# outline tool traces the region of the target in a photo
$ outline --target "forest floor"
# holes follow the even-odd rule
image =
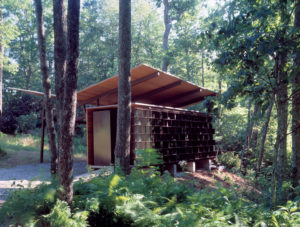
[[[34,164],[28,164],[20,165],[9,168],[0,168],[0,206],[2,202],[3,203],[11,191],[22,188],[31,188],[36,186],[42,183],[49,183],[51,178],[50,173],[50,163],[36,163]],[[75,160],[74,165],[74,176],[80,176],[84,175],[88,172],[87,168],[86,161],[81,161]]]
[[[49,163],[45,163],[41,164],[40,163],[36,164],[31,164],[21,165],[10,168],[0,168],[0,204],[4,202],[10,191],[15,190],[19,188],[23,188],[34,187],[42,183],[49,182],[50,178],[49,170],[50,166]],[[194,187],[198,189],[207,189],[211,190],[216,189],[220,186],[227,187],[225,188],[236,187],[238,190],[246,192],[247,195],[251,194],[257,198],[261,196],[261,191],[253,186],[249,181],[238,175],[227,171],[226,170],[220,171],[215,170],[210,172],[206,170],[198,170],[193,173],[187,172],[183,172],[178,174],[177,178],[179,181],[186,182]],[[74,173],[75,179],[80,177],[86,178],[91,176],[91,174],[88,174],[86,163],[85,161],[78,161],[78,160],[74,162]],[[110,171],[108,169],[103,168],[103,171]]]
[[[220,186],[227,188],[235,187],[239,192],[244,192],[247,197],[251,197],[252,199],[257,200],[263,196],[263,193],[257,188],[249,181],[242,177],[234,173],[224,170],[222,171],[214,170],[210,172],[206,170],[198,170],[193,173],[185,172],[176,177],[179,181],[186,182],[192,184],[195,188],[200,189],[205,189],[212,190],[216,189]]]

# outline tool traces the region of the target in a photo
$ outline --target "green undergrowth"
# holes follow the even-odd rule
[[[38,152],[40,151],[41,137],[41,131],[40,129],[36,129],[29,134],[21,134],[11,135],[5,134],[0,132],[0,145],[2,149],[3,150],[7,152],[14,151],[33,151]],[[75,136],[74,139],[74,153],[77,154],[86,155],[86,138],[83,134],[82,136]],[[46,131],[45,130],[44,150],[45,152],[49,152],[48,145],[48,140]]]
[[[57,199],[57,187],[55,183],[48,185],[41,185],[33,189],[20,189],[11,194],[0,210],[0,223],[15,224],[22,226],[233,226],[296,226],[300,224],[299,201],[290,201],[283,207],[279,207],[273,211],[262,203],[258,204],[243,197],[235,188],[227,189],[220,187],[215,190],[198,190],[193,187],[193,182],[185,183],[179,182],[167,173],[162,175],[153,168],[148,170],[133,169],[130,175],[126,176],[119,174],[103,174],[86,182],[80,181],[74,184],[74,200],[70,208],[65,202]]]
[[[40,138],[36,133],[34,134],[23,134],[11,135],[5,134],[0,132],[0,144],[3,149],[8,152],[14,150],[12,151],[18,150],[35,151],[39,151],[40,147]],[[45,147],[46,149],[47,151],[47,147]]]

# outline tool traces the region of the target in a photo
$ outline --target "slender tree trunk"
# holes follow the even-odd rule
[[[168,51],[168,44],[169,36],[171,29],[172,25],[169,16],[169,4],[168,0],[163,0],[164,8],[164,21],[165,29],[163,39],[163,49],[165,53],[163,60],[162,67],[162,71],[167,71],[168,69],[168,65],[169,65],[167,53]]]
[[[30,89],[30,80],[31,82],[32,71],[30,63],[27,64],[29,64],[28,69],[26,75],[26,83],[25,87],[27,90]]]
[[[117,125],[117,133],[115,151],[115,164],[118,168],[119,165],[127,174],[130,170],[130,137],[131,115],[131,89],[130,82],[131,78],[130,73],[131,49],[131,0],[119,0],[119,68],[118,66],[119,73],[118,102]]]
[[[252,137],[253,135],[253,129],[255,121],[255,119],[257,116],[259,109],[258,103],[254,105],[254,110],[252,116],[253,117],[250,117],[249,127],[247,132],[246,145],[248,151],[250,150]]]
[[[3,98],[2,96],[3,90],[3,69],[4,53],[4,46],[1,42],[0,45],[0,117],[1,117],[3,109],[3,100],[2,102]]]
[[[277,136],[276,141],[278,145],[278,162],[277,171],[278,179],[277,194],[278,202],[282,200],[281,196],[281,192],[284,176],[287,170],[287,131],[288,109],[288,105],[287,80],[288,82],[287,74],[284,69],[286,62],[286,53],[280,53],[278,61],[279,61],[278,66],[279,66],[278,70],[277,91],[276,101],[277,105]]]
[[[43,20],[43,12],[41,0],[35,0],[36,12],[37,20],[38,40],[40,59],[41,70],[43,78],[44,98],[44,102],[46,114],[46,120],[48,137],[50,149],[51,163],[51,174],[56,174],[57,170],[57,161],[58,163],[57,155],[55,133],[53,115],[53,109],[51,101],[51,83],[48,68],[46,56],[46,46],[44,29]]]
[[[252,135],[255,119],[257,115],[259,109],[257,104],[255,104],[254,109],[252,116],[251,115],[251,111],[252,101],[250,97],[248,107],[248,117],[247,130],[245,144],[245,149],[243,149],[241,156],[242,162],[241,169],[242,171],[242,166],[244,169],[246,174],[247,166],[247,161],[244,156],[245,156],[245,153],[249,153],[250,151],[250,147],[251,143]]]
[[[2,96],[3,90],[3,69],[4,53],[4,47],[2,38],[0,38],[0,116],[1,118],[3,107],[3,102],[2,104],[3,100],[2,102],[3,98]],[[3,21],[2,16],[2,5],[0,2],[0,26],[1,26]]]
[[[219,94],[218,103],[218,123],[220,128],[220,132],[221,136],[223,134],[222,131],[221,124],[222,110],[221,103],[222,87],[222,81],[221,77],[219,77],[218,84],[219,89],[218,94]]]
[[[4,53],[4,46],[1,42],[0,45],[0,117],[1,117],[3,109],[3,100],[2,102],[3,98],[2,96],[3,90],[3,69]],[[1,19],[1,15],[0,17]]]
[[[264,150],[265,142],[269,126],[269,124],[271,116],[274,103],[275,99],[275,95],[274,92],[271,100],[271,104],[270,102],[267,113],[267,117],[264,125],[262,134],[261,145],[259,152],[259,154],[257,166],[257,176],[260,173],[261,167],[262,162],[264,154]]]
[[[295,51],[294,65],[293,80],[293,84],[292,91],[293,95],[292,102],[292,144],[293,158],[293,162],[292,181],[293,187],[299,186],[300,176],[300,169],[299,171],[300,165],[300,54],[299,41]],[[295,30],[299,32],[300,26],[300,0],[295,0],[295,15],[294,24]],[[298,33],[296,37],[300,36]]]
[[[66,74],[64,82],[64,104],[62,116],[61,129],[61,143],[59,157],[60,157],[59,164],[59,183],[62,187],[62,189],[59,193],[59,199],[66,201],[70,205],[73,199],[73,140],[75,125],[76,110],[77,100],[77,78],[78,68],[79,46],[79,26],[80,4],[80,0],[68,0],[68,16],[67,21],[68,25],[67,38],[67,53]]]
[[[53,0],[53,12],[54,42],[54,47],[55,81],[56,105],[57,126],[58,125],[57,129],[58,139],[58,150],[60,149],[61,139],[61,134],[62,116],[63,107],[64,93],[64,82],[66,67],[66,51],[67,47],[66,42],[66,19],[65,0]]]
[[[204,77],[205,79],[204,74],[204,50],[202,50],[201,55],[201,68],[202,74],[201,72],[202,76],[202,86],[204,87],[205,86],[205,82]]]
[[[278,178],[278,145],[277,140],[274,147],[273,161],[272,172],[271,195],[271,199],[270,203],[272,208],[274,208],[276,206],[278,198],[277,199],[278,192],[277,194],[278,188],[278,182],[277,184]]]

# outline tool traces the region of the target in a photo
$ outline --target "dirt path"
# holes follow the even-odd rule
[[[22,187],[26,188],[30,187],[34,187],[42,182],[46,182],[50,180],[50,165],[51,164],[47,163],[37,164],[31,164],[21,165],[11,168],[0,168],[0,203],[4,201],[8,195],[11,190]],[[74,176],[78,176],[87,173],[87,168],[86,161],[78,161],[74,163]]]

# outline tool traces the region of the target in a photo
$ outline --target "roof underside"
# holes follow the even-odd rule
[[[214,96],[216,93],[207,89],[203,88],[162,71],[145,65],[141,65],[131,70],[131,83],[132,101],[148,104],[160,105],[174,107],[186,107],[203,101],[205,96]],[[118,103],[118,75],[95,84],[78,92],[77,96],[79,105],[83,104],[102,105],[112,105]]]

